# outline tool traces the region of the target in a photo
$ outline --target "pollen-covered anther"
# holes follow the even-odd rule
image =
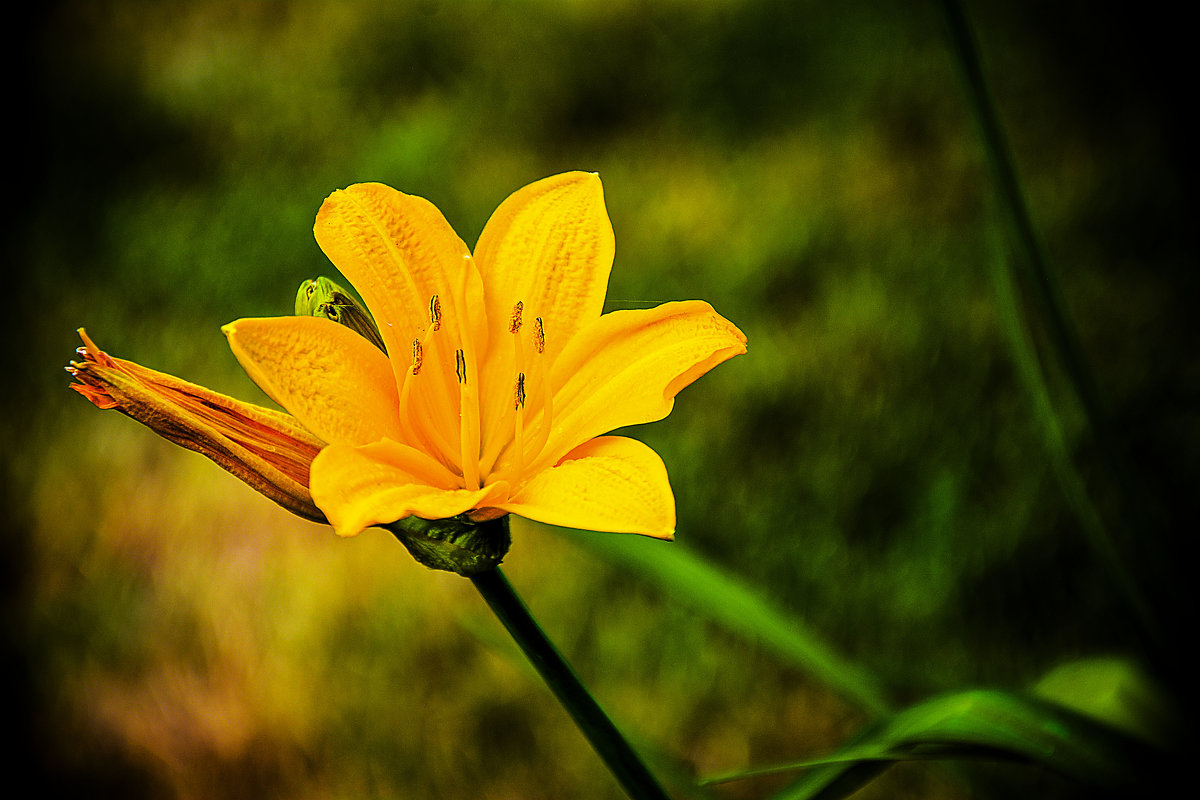
[[[543,320],[540,316],[535,318],[534,335],[534,343],[536,352],[540,354],[544,352],[545,348],[545,337]]]
[[[423,347],[419,339],[414,339],[412,343],[412,357],[411,374],[415,376],[420,373],[423,363]]]
[[[515,334],[519,332],[522,325],[523,302],[519,301],[514,305],[510,320],[509,332]]]
[[[459,383],[465,385],[468,379],[464,353],[462,349],[455,350],[456,366],[456,374]]]
[[[440,329],[441,325],[441,307],[439,295],[435,294],[431,297],[429,308],[430,314],[430,319],[432,330],[436,331]]]
[[[513,404],[514,410],[519,410],[524,407],[526,398],[525,391],[525,373],[519,373],[514,388],[514,397]]]

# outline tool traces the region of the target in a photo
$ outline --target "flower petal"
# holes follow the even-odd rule
[[[669,414],[676,394],[710,369],[736,355],[746,352],[746,338],[739,329],[701,300],[666,303],[652,309],[619,311],[606,314],[576,337],[553,365],[552,386],[554,384],[552,434],[532,468],[553,464],[582,442],[620,427],[658,420]]]
[[[462,311],[482,307],[483,290],[468,249],[436,207],[424,198],[408,195],[381,184],[357,184],[331,194],[319,209],[314,229],[317,242],[330,260],[357,290],[371,312],[394,359],[397,382],[401,382],[408,367],[412,341],[430,325],[430,298],[440,294],[442,304],[448,304],[448,295],[465,286]],[[481,315],[467,334],[477,341],[487,335]],[[460,316],[448,310],[447,322],[453,324]]]
[[[386,437],[399,439],[398,396],[387,356],[357,333],[330,320],[313,317],[243,318],[223,327],[235,356],[252,379],[273,399],[293,414],[306,428],[328,443],[365,444]]]
[[[484,505],[495,505],[488,500],[507,496],[507,484],[496,484],[474,491],[458,488],[455,477],[437,462],[414,448],[386,439],[376,443],[359,447],[332,445],[321,451],[312,464],[310,483],[314,503],[322,510],[340,536],[353,536],[370,526],[389,523],[413,515],[428,519],[448,518]]]
[[[401,410],[423,446],[436,448],[447,463],[477,459],[478,444],[461,442],[463,420],[469,433],[478,431],[479,361],[486,350],[487,331],[482,280],[469,252],[438,209],[428,201],[379,184],[356,184],[329,196],[318,213],[314,233],[324,252],[358,291],[372,313],[388,349],[396,385],[402,396],[417,395],[416,401],[405,401]],[[425,363],[418,380],[409,377],[419,340]],[[458,373],[460,366],[471,386],[469,402],[464,403]]]
[[[623,437],[607,436],[591,440],[571,452],[556,466],[540,473],[521,488],[509,502],[497,504],[503,510],[549,524],[591,530],[642,534],[664,539],[673,539],[675,524],[675,505],[665,466],[657,453],[639,441]]]
[[[542,179],[515,192],[498,207],[484,228],[475,249],[475,257],[485,285],[488,318],[492,338],[507,330],[514,305],[521,300],[529,317],[540,316],[544,324],[547,351],[552,355],[560,351],[577,331],[600,316],[615,251],[613,231],[604,205],[603,190],[599,177],[593,173],[571,172]]]

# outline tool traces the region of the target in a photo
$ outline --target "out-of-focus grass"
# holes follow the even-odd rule
[[[371,179],[431,198],[469,243],[504,196],[529,181],[567,168],[599,171],[618,240],[609,308],[701,296],[747,331],[751,350],[684,391],[668,421],[632,431],[664,455],[679,499],[679,538],[802,619],[883,681],[899,700],[976,684],[1023,686],[1065,658],[1098,652],[1142,653],[1131,622],[1060,499],[994,309],[987,179],[934,7],[882,1],[845,9],[813,3],[231,3],[75,4],[52,8],[33,37],[39,106],[31,121],[36,180],[21,199],[17,300],[6,320],[21,380],[6,400],[5,463],[11,500],[10,628],[32,727],[32,759],[52,785],[123,797],[615,797],[618,791],[546,690],[530,676],[464,581],[423,571],[378,530],[346,542],[280,511],[208,463],[69,393],[61,372],[83,324],[105,350],[248,399],[266,400],[236,367],[217,328],[234,317],[286,313],[299,281],[331,270],[310,235],[314,213],[330,190]],[[1169,628],[1186,607],[1173,530],[1194,511],[1197,377],[1174,117],[1138,38],[1159,29],[1079,11],[972,2],[989,70],[1034,212],[1114,416],[1148,519],[1146,540],[1117,542]],[[643,744],[701,775],[827,752],[866,719],[756,644],[739,640],[563,538],[521,523],[506,567],[516,587],[604,704]],[[1103,514],[1116,521],[1114,491],[1051,364],[1050,385],[1077,464]],[[887,775],[876,796],[963,796],[943,771],[914,765]],[[1017,770],[987,772],[991,786],[1043,787],[1042,777]],[[761,797],[770,781],[715,789],[723,797]]]

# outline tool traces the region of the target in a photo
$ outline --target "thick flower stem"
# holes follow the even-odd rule
[[[628,795],[635,800],[665,800],[669,797],[544,633],[498,567],[470,577],[477,589],[598,753]]]

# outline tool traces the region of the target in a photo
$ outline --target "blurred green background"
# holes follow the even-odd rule
[[[632,431],[665,457],[679,503],[678,544],[744,583],[875,678],[896,705],[963,686],[1025,687],[1067,660],[1113,653],[1145,666],[1182,705],[1192,690],[1160,665],[1195,624],[1192,566],[1181,557],[1182,529],[1195,518],[1198,436],[1194,250],[1183,196],[1193,141],[1181,125],[1182,25],[1152,3],[1109,16],[1087,3],[967,2],[1035,222],[1114,424],[1100,436],[1089,429],[1033,306],[1021,305],[1073,465],[1159,626],[1160,660],[1062,494],[1035,404],[1017,369],[992,277],[1008,256],[985,163],[937,4],[882,0],[848,4],[761,0],[509,2],[109,2],[46,3],[15,36],[7,285],[15,288],[3,321],[10,376],[3,411],[6,683],[23,747],[8,753],[51,796],[146,798],[618,798],[619,789],[465,581],[422,569],[381,530],[344,541],[277,508],[202,458],[168,444],[119,414],[100,412],[65,387],[80,325],[108,352],[254,402],[268,402],[238,368],[217,328],[236,317],[289,313],[298,282],[331,271],[310,230],[324,196],[355,181],[380,181],[433,200],[469,244],[510,191],[570,168],[599,171],[618,242],[608,308],[703,297],[747,332],[751,350],[685,390],[668,420]],[[741,636],[596,546],[600,534],[555,531],[517,520],[507,574],[599,699],[642,747],[689,776],[828,753],[870,719],[866,709],[754,638]],[[1032,767],[917,764],[891,770],[862,797],[1075,796],[1076,787]],[[712,797],[765,797],[779,778],[714,787]]]

